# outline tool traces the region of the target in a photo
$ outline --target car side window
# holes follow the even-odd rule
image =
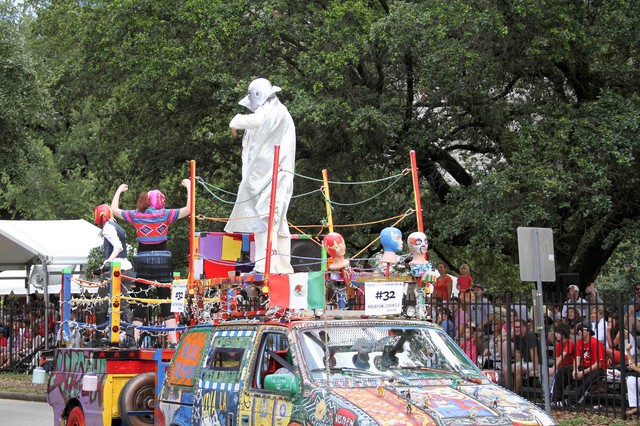
[[[253,387],[259,389],[264,389],[264,381],[265,377],[271,374],[286,374],[287,372],[294,374],[293,367],[289,350],[289,342],[287,336],[281,333],[268,332],[263,334],[258,351],[254,373]]]

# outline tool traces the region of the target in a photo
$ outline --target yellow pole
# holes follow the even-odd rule
[[[118,346],[120,341],[121,301],[121,267],[120,262],[111,262],[111,304],[110,327],[110,343],[113,345]]]
[[[198,257],[198,251],[195,234],[195,194],[196,166],[195,160],[190,160],[190,195],[191,193],[190,202],[190,232],[189,236],[190,248],[189,264],[188,287],[188,291],[189,295],[194,296],[194,288],[197,284],[196,278],[194,276],[195,262]]]
[[[330,194],[328,178],[328,173],[327,169],[322,169],[323,183],[323,192],[325,196],[325,201],[327,217],[327,220],[329,232],[333,232],[333,225],[332,212],[330,202]]]

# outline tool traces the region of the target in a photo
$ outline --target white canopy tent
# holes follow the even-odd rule
[[[60,273],[63,268],[70,268],[75,272],[80,272],[87,263],[90,250],[103,244],[99,228],[84,220],[57,220],[53,221],[0,221],[0,272],[0,294],[26,294],[26,284],[28,280],[28,273],[32,271],[34,265],[41,264],[44,275],[44,282],[40,289],[45,293],[45,299],[48,299],[48,294],[60,291],[61,277]],[[36,290],[30,283],[30,293]]]
[[[42,295],[44,292],[44,285],[34,285],[33,280],[28,278],[34,273],[27,274],[23,271],[10,270],[0,272],[0,296],[12,295],[15,296],[25,296],[28,294],[38,294]],[[47,286],[48,294],[59,294],[62,286],[62,268],[57,268],[53,271],[49,268],[48,275],[48,282]],[[71,283],[71,293],[74,294],[84,293],[86,290],[90,293],[95,293],[97,289],[93,288],[85,289],[81,287],[73,281]],[[76,270],[73,275],[77,277],[76,273],[81,271]],[[31,269],[39,267],[37,265],[33,265]]]

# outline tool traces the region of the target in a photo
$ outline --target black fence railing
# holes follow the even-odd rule
[[[543,389],[544,375],[548,377],[548,392],[552,407],[578,411],[592,411],[625,417],[630,415],[637,416],[637,408],[640,365],[633,367],[640,362],[640,315],[634,311],[635,300],[626,300],[621,296],[615,301],[545,303],[543,316],[538,320],[533,310],[532,298],[517,298],[509,294],[496,298],[486,297],[479,290],[463,293],[446,301],[427,298],[424,310],[426,318],[441,325],[480,369],[495,370],[504,387],[543,407],[545,394]],[[415,305],[416,297],[408,294],[406,300]],[[544,356],[549,367],[546,372],[542,370]],[[542,353],[542,339],[546,339],[546,352]],[[415,291],[410,286],[409,293]]]
[[[640,345],[640,313],[635,311],[636,300],[617,296],[616,300],[563,302],[544,300],[544,314],[539,320],[534,312],[532,297],[516,297],[508,293],[499,297],[486,296],[479,290],[468,291],[448,300],[432,299],[428,294],[422,307],[414,285],[409,285],[405,299],[404,312],[439,324],[481,369],[493,370],[503,386],[544,407],[545,390],[542,385],[547,374],[549,386],[548,394],[553,407],[578,411],[592,411],[624,417],[638,415],[638,390],[640,381]],[[42,303],[23,304],[13,301],[0,306],[0,371],[29,371],[39,363],[39,352],[48,338],[51,348],[56,345],[56,309],[49,309],[48,328],[44,325],[47,314]],[[332,285],[327,290],[327,309],[364,309],[364,294],[357,289]],[[71,311],[75,321],[86,324],[96,323],[92,305],[75,306]],[[140,347],[163,347],[166,343],[161,333],[143,333],[139,342]],[[263,307],[261,298],[246,294],[243,304],[251,302],[250,310]],[[150,311],[148,325],[161,324],[155,305]],[[88,341],[96,331],[91,328],[83,328],[82,339]],[[187,314],[181,317],[181,324],[186,325],[196,320]],[[219,303],[211,311],[211,315],[226,308]],[[543,372],[543,357],[547,360],[548,370]],[[542,351],[542,338],[546,343],[546,352]]]
[[[40,303],[28,304],[20,303],[14,299],[8,299],[7,303],[3,303],[0,307],[0,371],[29,372],[40,363],[40,352],[45,346],[47,335],[51,343],[55,339],[52,332],[55,328],[54,322],[50,320],[46,331],[44,305]]]

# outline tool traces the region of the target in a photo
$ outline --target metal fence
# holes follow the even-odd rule
[[[594,412],[624,417],[637,414],[629,409],[637,406],[640,367],[632,370],[628,363],[637,364],[640,360],[640,319],[635,312],[636,301],[619,296],[618,300],[570,301],[561,302],[544,300],[544,316],[536,318],[531,297],[516,298],[511,293],[494,298],[484,295],[482,289],[475,289],[448,300],[433,300],[427,295],[425,306],[419,313],[442,326],[480,369],[497,371],[503,386],[544,407],[544,375],[548,377],[550,406],[568,410]],[[547,359],[548,371],[542,371],[543,356]],[[546,339],[546,352],[542,353],[541,339]],[[591,335],[598,343],[592,342]]]
[[[27,304],[24,299],[10,298],[4,298],[0,307],[0,371],[29,372],[40,363],[40,353],[45,346],[46,334],[45,320],[46,316],[43,302],[38,302]],[[54,334],[50,331],[55,329],[55,324],[51,316],[48,325],[49,331],[49,342],[54,342]]]
[[[594,297],[586,301],[564,302],[544,297],[544,316],[537,319],[533,311],[533,297],[515,297],[509,293],[495,297],[487,296],[480,287],[447,300],[436,300],[426,295],[425,304],[421,303],[422,290],[409,285],[404,304],[405,315],[416,314],[419,318],[439,323],[481,369],[496,371],[504,387],[544,407],[544,375],[548,377],[549,388],[548,393],[552,406],[567,410],[592,411],[624,417],[629,409],[637,406],[640,367],[636,369],[627,367],[640,361],[640,314],[636,318],[637,300],[620,295],[603,301]],[[56,309],[50,309],[47,314],[42,303],[25,304],[24,300],[6,299],[0,307],[0,371],[29,371],[39,363],[39,354],[47,337],[51,347],[55,346]],[[327,296],[328,309],[364,309],[364,296],[359,289],[330,286]],[[84,307],[73,312],[79,322],[91,323],[95,318],[91,309]],[[590,341],[588,329],[593,329],[593,337],[600,342],[588,350],[580,340]],[[162,346],[161,336],[147,344],[153,346]],[[547,360],[549,371],[542,371],[543,357]],[[541,339],[546,339],[547,351],[542,353]],[[598,359],[604,359],[597,368],[590,365]],[[43,324],[48,314],[48,337]],[[580,331],[587,326],[587,332]]]

